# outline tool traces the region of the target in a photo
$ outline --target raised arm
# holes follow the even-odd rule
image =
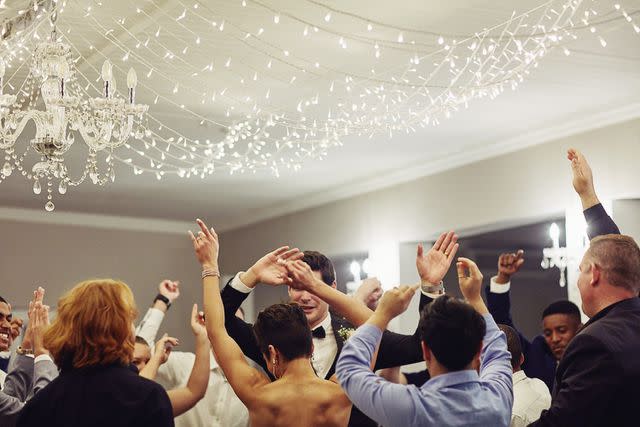
[[[287,260],[300,259],[303,255],[297,248],[291,249],[287,246],[283,246],[267,254],[261,258],[245,272],[240,272],[229,281],[223,289],[221,295],[224,308],[225,326],[228,333],[241,348],[246,357],[250,358],[268,372],[267,367],[258,347],[253,331],[252,325],[234,315],[248,295],[258,283],[275,286],[283,284],[288,284],[290,280],[283,262]]]
[[[487,308],[481,296],[481,291],[483,276],[475,263],[469,259],[460,257],[457,263],[457,270],[460,289],[465,299],[484,319],[486,323],[486,330],[483,340],[483,347],[481,353],[479,375],[481,379],[487,382],[487,386],[491,389],[496,402],[500,402],[510,409],[513,403],[513,393],[512,370],[510,362],[511,356],[507,349],[506,336],[498,328]]]
[[[603,208],[596,194],[595,190],[592,170],[583,154],[574,148],[570,148],[567,153],[567,157],[571,161],[571,165],[573,178],[573,186],[576,192],[580,197],[588,227],[586,232],[591,240],[598,235],[613,234],[620,234],[619,228]]]
[[[512,276],[517,273],[524,262],[524,250],[519,250],[514,253],[501,253],[498,259],[498,274],[490,279],[490,284],[487,288],[487,304],[490,312],[496,322],[507,325],[515,329],[510,311],[510,288]]]
[[[253,402],[254,389],[269,381],[260,372],[249,365],[237,343],[229,336],[225,328],[224,317],[224,310],[219,289],[218,250],[219,250],[218,237],[213,229],[208,229],[204,222],[198,219],[197,223],[200,228],[197,238],[189,231],[193,243],[196,256],[202,267],[205,321],[207,333],[217,360],[225,375],[240,400],[248,406]]]
[[[365,324],[360,327],[346,343],[338,359],[336,371],[339,382],[352,402],[364,413],[379,423],[385,425],[411,425],[412,417],[415,411],[415,402],[410,396],[415,390],[402,385],[391,383],[382,379],[373,372],[371,366],[375,365],[376,351],[383,333],[391,319],[406,310],[418,286],[411,287],[403,286],[386,292],[381,299],[375,312]],[[386,401],[393,401],[395,405],[380,405]]]
[[[165,278],[158,286],[158,293],[152,305],[147,311],[144,317],[136,329],[136,335],[141,337],[151,346],[153,346],[159,329],[166,313],[173,302],[180,296],[179,281],[173,281]]]
[[[323,281],[316,277],[308,264],[301,260],[286,262],[286,267],[290,276],[294,280],[288,285],[296,289],[305,290],[315,295],[327,303],[334,309],[344,316],[350,323],[357,327],[366,322],[373,312],[361,301],[353,298],[324,283]]]
[[[140,372],[139,375],[150,380],[155,380],[159,367],[167,362],[173,348],[179,344],[178,339],[171,337],[164,333],[164,336],[156,342],[154,352],[148,363],[145,366]]]
[[[205,326],[203,313],[198,313],[197,305],[194,304],[191,315],[191,327],[196,340],[195,361],[189,378],[186,386],[168,391],[168,394],[171,401],[174,417],[178,416],[192,408],[196,403],[204,397],[207,390],[210,373],[210,353],[209,342]]]

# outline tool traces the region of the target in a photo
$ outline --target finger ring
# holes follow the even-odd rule
[[[445,254],[444,252],[445,256],[449,256],[449,253],[445,252]]]

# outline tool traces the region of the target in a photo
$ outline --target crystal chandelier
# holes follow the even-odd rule
[[[102,68],[101,77],[104,83],[104,96],[86,99],[75,77],[75,63],[71,56],[71,47],[58,39],[56,29],[56,11],[49,15],[53,30],[50,39],[35,46],[30,71],[17,95],[2,93],[6,68],[4,59],[0,58],[0,149],[5,150],[5,160],[0,171],[0,182],[17,170],[26,178],[33,181],[33,192],[39,195],[43,189],[42,181],[46,183],[47,201],[44,208],[49,212],[55,209],[52,197],[54,181],[58,184],[59,194],[65,194],[68,187],[80,185],[88,176],[95,185],[104,185],[115,178],[113,151],[133,138],[141,139],[146,130],[142,122],[149,105],[135,104],[136,72],[132,67],[127,74],[128,95],[126,100],[117,93],[111,64],[107,59]],[[69,173],[67,161],[76,138],[80,136],[87,148],[84,169],[75,180]],[[40,160],[31,166],[25,164],[30,150],[40,156]],[[105,154],[106,171],[101,172],[98,163],[98,153]],[[32,132],[35,127],[35,136],[26,144],[27,133]]]

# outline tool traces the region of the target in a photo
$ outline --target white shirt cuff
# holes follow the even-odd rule
[[[242,272],[238,272],[235,277],[231,280],[230,286],[240,292],[245,293],[251,293],[253,289],[247,286],[240,280],[240,276]]]
[[[434,293],[430,293],[424,292],[421,288],[421,293],[426,296],[434,300],[446,294],[446,292],[436,294]]]
[[[500,284],[496,283],[497,276],[493,276],[490,280],[490,292],[499,294],[506,293],[510,290],[510,281],[505,284]]]
[[[54,363],[50,355],[46,354],[43,354],[36,357],[35,358],[34,363],[37,363],[41,361],[49,361],[52,363]]]

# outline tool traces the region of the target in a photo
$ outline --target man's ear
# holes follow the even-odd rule
[[[597,286],[601,280],[602,272],[601,268],[596,264],[592,262],[591,264],[590,262],[591,278],[590,285],[595,286]]]
[[[269,345],[268,348],[270,362],[273,364],[275,364],[277,363],[279,359],[277,351],[273,345]]]
[[[423,359],[428,363],[431,362],[431,352],[429,348],[425,342],[423,341],[421,341],[421,346],[423,355]]]

